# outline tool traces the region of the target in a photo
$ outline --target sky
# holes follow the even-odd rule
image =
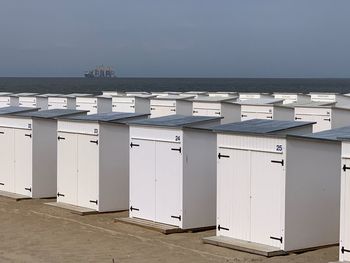
[[[282,77],[350,77],[350,1],[344,0],[167,0],[1,0],[0,9],[0,76],[23,76],[78,77],[83,75],[84,71],[101,64],[112,65],[120,77]]]

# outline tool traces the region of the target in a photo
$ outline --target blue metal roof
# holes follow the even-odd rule
[[[159,117],[141,120],[137,120],[129,122],[130,125],[135,125],[156,126],[178,127],[190,126],[189,125],[198,123],[203,122],[217,120],[221,119],[221,117],[216,117],[198,116],[194,116],[174,115],[170,115],[168,116]]]
[[[45,110],[28,112],[15,114],[15,116],[25,117],[42,118],[48,119],[51,118],[58,118],[73,115],[81,114],[85,114],[89,111],[80,110],[66,109],[53,109],[49,110]]]
[[[221,125],[213,127],[213,131],[217,132],[230,133],[245,133],[266,134],[291,129],[308,125],[314,124],[314,122],[308,122],[290,121],[272,120],[254,119],[245,121],[226,124]]]
[[[65,119],[78,121],[99,122],[114,122],[116,123],[124,121],[128,119],[140,117],[144,116],[148,116],[149,114],[132,113],[116,112],[111,112],[107,113],[103,113],[87,115],[79,116],[72,116]]]
[[[345,126],[347,127],[344,127],[333,129],[315,133],[299,136],[298,137],[315,139],[326,140],[331,140],[338,141],[344,138],[350,137],[350,126]]]
[[[22,107],[12,106],[8,106],[10,107],[4,107],[0,108],[0,115],[4,115],[20,113],[26,112],[37,111],[41,108]]]

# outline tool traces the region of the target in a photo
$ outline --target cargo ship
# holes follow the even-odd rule
[[[111,66],[106,66],[100,65],[102,66],[97,66],[95,69],[89,70],[84,73],[85,78],[115,78],[116,76],[115,72]]]

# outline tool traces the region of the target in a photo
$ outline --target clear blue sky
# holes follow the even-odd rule
[[[119,76],[128,77],[292,77],[350,77],[350,0],[217,0],[81,0],[2,0],[0,8],[0,76],[80,76],[87,69],[99,64],[109,64],[115,67]]]

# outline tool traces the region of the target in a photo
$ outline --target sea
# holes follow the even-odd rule
[[[72,93],[82,93],[101,94],[102,91],[161,91],[227,91],[250,92],[298,92],[302,93],[315,92],[325,92],[350,93],[350,79],[319,79],[311,78],[307,79],[297,78],[124,78],[102,79],[74,78],[10,78],[4,77],[0,79],[0,91],[4,91],[16,93],[24,92],[51,93],[67,94]]]

